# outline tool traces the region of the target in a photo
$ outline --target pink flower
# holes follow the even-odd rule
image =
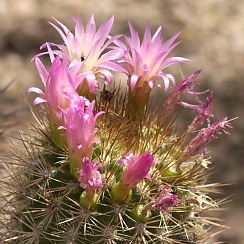
[[[149,173],[150,169],[155,163],[153,156],[152,157],[150,153],[145,153],[142,155],[138,157],[135,156],[131,153],[127,153],[123,158],[117,162],[126,166],[127,166],[126,170],[123,173],[120,182],[121,187],[127,189],[131,189],[145,178],[151,179],[148,173]]]
[[[169,85],[169,80],[174,82],[174,78],[171,74],[167,74],[162,71],[169,66],[176,63],[185,63],[190,61],[184,58],[178,57],[166,58],[169,54],[180,42],[173,44],[173,43],[179,35],[179,33],[175,35],[171,38],[168,41],[164,42],[161,36],[162,32],[160,26],[152,38],[149,24],[147,25],[142,43],[140,43],[139,35],[135,30],[131,23],[129,21],[129,26],[131,34],[131,39],[130,37],[126,37],[127,44],[130,46],[125,57],[120,60],[122,67],[127,71],[128,77],[128,83],[132,92],[133,92],[136,86],[137,82],[146,82],[151,89],[156,86],[158,86],[155,81],[159,78],[163,78],[165,85],[165,90],[167,90]],[[122,43],[116,40],[116,44],[122,49],[127,50],[127,47]]]
[[[121,164],[126,166],[127,167],[123,173],[119,182],[115,183],[112,187],[111,194],[113,199],[118,202],[126,202],[131,198],[132,194],[132,188],[136,186],[139,183],[145,178],[151,180],[151,178],[149,174],[150,169],[155,163],[153,156],[152,157],[150,153],[145,153],[142,155],[138,157],[134,156],[132,153],[128,153],[122,157],[118,162],[118,164]]]
[[[204,103],[200,101],[200,104],[198,105],[194,105],[183,102],[181,104],[185,107],[191,108],[192,109],[198,112],[198,114],[194,119],[188,128],[188,132],[191,132],[198,129],[205,121],[208,121],[209,124],[209,121],[210,117],[213,117],[212,110],[213,98],[213,94],[211,91],[207,98],[205,103]]]
[[[196,86],[196,80],[195,80],[200,73],[200,70],[199,70],[185,79],[176,86],[175,86],[173,90],[167,97],[164,102],[163,106],[164,112],[173,112],[175,107],[177,104],[182,106],[186,108],[190,108],[198,112],[198,114],[194,119],[188,128],[188,132],[191,132],[198,129],[205,121],[209,121],[210,117],[213,117],[212,113],[213,93],[210,91],[209,95],[207,97],[206,102],[199,101],[198,97],[196,96],[196,99],[199,104],[195,105],[182,101],[183,97],[183,95],[188,94],[195,95],[208,93],[208,90],[202,92],[198,92],[194,91],[194,87]]]
[[[34,92],[40,95],[33,101],[35,105],[43,103],[47,103],[47,107],[46,111],[49,116],[50,120],[55,120],[55,116],[60,123],[63,118],[63,111],[69,107],[70,103],[70,95],[78,96],[75,90],[79,84],[79,81],[77,77],[77,69],[73,68],[69,70],[66,60],[61,61],[60,57],[56,57],[53,62],[51,66],[50,71],[48,72],[39,58],[35,59],[38,70],[43,83],[45,87],[45,91],[44,92],[38,88],[33,87],[28,89],[28,92]]]
[[[88,190],[89,191],[95,191],[96,189],[100,189],[102,186],[102,174],[97,170],[102,167],[104,166],[102,165],[97,165],[96,162],[90,162],[88,158],[84,156],[83,160],[82,169],[78,169],[78,173],[80,174],[79,178],[80,186],[84,189]]]
[[[206,128],[201,129],[200,131],[194,139],[192,140],[183,153],[183,158],[189,157],[195,153],[212,140],[217,137],[217,135],[222,133],[223,132],[227,134],[229,134],[230,133],[226,131],[226,128],[232,128],[228,121],[226,117],[220,119],[219,120]]]
[[[177,195],[172,193],[172,189],[169,187],[164,187],[162,191],[161,191],[159,196],[155,201],[153,205],[153,207],[160,211],[164,211],[168,213],[170,213],[171,212],[173,208],[177,206],[179,202],[178,196]]]
[[[70,155],[71,163],[74,163],[76,168],[82,168],[82,161],[85,156],[91,159],[93,151],[93,144],[99,141],[95,137],[97,130],[95,129],[96,119],[105,112],[100,112],[95,115],[93,114],[94,100],[91,104],[85,97],[79,97],[79,100],[71,100],[72,102],[70,106],[65,114],[64,123],[64,127],[60,127],[60,129],[65,129],[65,136],[67,143]]]
[[[64,42],[64,44],[60,44],[48,43],[52,46],[58,48],[58,50],[53,50],[54,55],[60,55],[68,60],[70,67],[77,65],[79,66],[81,82],[86,79],[91,93],[95,94],[95,90],[98,86],[98,78],[102,78],[105,80],[105,84],[111,84],[113,80],[113,75],[109,70],[117,71],[121,72],[124,71],[115,61],[123,55],[123,51],[116,47],[111,45],[114,41],[120,37],[120,35],[109,37],[108,35],[113,25],[114,17],[111,17],[108,22],[104,23],[96,32],[96,27],[94,19],[94,15],[92,15],[85,29],[80,16],[76,19],[72,18],[75,24],[75,33],[73,34],[67,27],[57,20],[53,19],[62,27],[60,28],[52,23],[50,24],[58,31]],[[47,47],[47,44],[43,44],[40,49]],[[45,54],[48,52],[44,52],[36,56]]]
[[[184,103],[182,101],[182,95],[185,94],[193,94],[193,95],[205,93],[206,92],[197,92],[193,91],[193,89],[196,85],[195,81],[196,77],[200,74],[200,70],[199,70],[185,79],[177,85],[174,87],[173,91],[169,94],[165,100],[163,105],[163,109],[165,109],[168,111],[173,111],[176,105],[179,104],[184,105]]]

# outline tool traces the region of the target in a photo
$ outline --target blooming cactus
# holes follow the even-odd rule
[[[148,24],[142,41],[130,22],[131,37],[126,37],[126,44],[117,39],[122,35],[108,36],[114,20],[113,16],[97,30],[92,15],[85,29],[80,17],[71,19],[75,22],[75,34],[60,22],[55,20],[62,29],[52,24],[62,37],[64,44],[45,43],[42,48],[46,47],[48,51],[36,55],[34,59],[45,89],[30,88],[28,92],[35,92],[39,95],[34,101],[34,105],[40,105],[45,117],[35,127],[37,134],[29,145],[27,140],[23,140],[28,159],[17,156],[17,164],[12,162],[8,168],[10,174],[7,180],[2,180],[5,204],[0,210],[4,242],[25,243],[108,243],[139,243],[202,243],[209,238],[209,226],[218,224],[209,221],[209,209],[217,207],[217,203],[208,196],[209,188],[203,181],[209,173],[206,166],[209,162],[205,157],[207,144],[223,132],[227,134],[230,127],[229,121],[225,117],[211,124],[212,117],[213,95],[211,91],[198,92],[194,90],[200,70],[180,82],[175,81],[172,74],[166,73],[166,67],[176,63],[189,63],[189,59],[168,56],[179,43],[174,43],[179,33],[164,43],[161,37],[161,26],[152,37]],[[152,89],[157,85],[157,78],[163,78],[166,98],[163,104],[158,104],[158,112],[148,107],[148,99]],[[198,113],[188,125],[179,128],[177,106],[181,106],[182,110],[189,108]],[[127,74],[127,94],[120,93],[120,85],[116,83],[111,71]],[[50,58],[50,70],[46,69],[40,59],[43,54],[48,54]],[[196,104],[187,103],[184,95],[193,96]],[[103,90],[99,93],[98,79],[104,79]],[[114,81],[115,90],[110,91],[108,85]],[[201,99],[201,95],[208,93],[205,103]],[[172,90],[168,91],[170,79],[173,84]],[[208,126],[201,129],[206,121]]]

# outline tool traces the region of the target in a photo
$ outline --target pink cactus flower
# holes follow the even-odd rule
[[[172,189],[169,187],[164,187],[162,191],[161,191],[159,196],[155,201],[153,205],[153,207],[160,211],[166,211],[164,212],[169,213],[171,212],[173,208],[177,206],[179,202],[178,196],[177,195],[172,193]]]
[[[157,78],[162,78],[164,81],[166,91],[168,89],[170,80],[174,82],[174,78],[171,74],[167,74],[162,71],[169,66],[176,63],[186,63],[190,61],[184,58],[178,57],[166,58],[170,53],[180,42],[173,44],[176,39],[180,33],[175,35],[167,41],[163,42],[161,35],[162,31],[160,26],[152,37],[149,24],[147,25],[142,43],[140,43],[139,35],[135,30],[131,23],[129,22],[131,37],[126,37],[129,49],[122,43],[118,41],[115,42],[121,49],[128,50],[126,55],[120,61],[123,68],[127,71],[128,77],[128,83],[132,92],[133,92],[138,82],[141,83],[146,83],[151,89],[156,86],[160,86],[156,82]]]
[[[138,157],[135,156],[131,153],[127,153],[122,159],[117,162],[126,166],[128,166],[127,167],[122,175],[120,182],[120,184],[122,188],[131,189],[145,178],[149,179],[150,180],[151,178],[149,174],[150,169],[155,163],[153,156],[149,153],[145,153],[142,155]]]
[[[74,168],[82,168],[82,161],[85,156],[91,159],[93,151],[93,144],[99,141],[94,137],[97,131],[95,128],[96,120],[100,115],[104,113],[103,110],[95,115],[93,113],[94,101],[90,103],[87,99],[80,96],[78,100],[72,100],[72,102],[66,113],[65,112],[64,126],[59,128],[65,130],[65,136],[67,143],[71,162],[74,166]]]
[[[78,173],[80,174],[79,178],[80,186],[84,189],[88,190],[89,191],[95,191],[96,189],[100,189],[102,186],[102,174],[97,170],[102,167],[104,166],[102,165],[97,165],[96,162],[90,162],[88,158],[86,156],[83,160],[82,169],[78,169]]]
[[[79,81],[77,75],[77,69],[73,68],[69,69],[66,60],[61,60],[58,55],[53,61],[49,72],[48,72],[39,58],[35,58],[36,65],[38,69],[41,78],[45,87],[44,93],[41,89],[34,87],[28,89],[28,92],[34,92],[40,95],[34,100],[34,105],[42,103],[46,103],[47,107],[46,112],[51,120],[56,120],[55,117],[60,123],[63,118],[63,111],[69,107],[70,103],[70,95],[74,96],[78,96],[75,90],[79,84]]]
[[[209,117],[213,117],[212,110],[213,98],[213,94],[211,91],[207,97],[206,102],[204,103],[200,101],[198,105],[194,105],[183,102],[181,104],[185,107],[191,108],[192,109],[198,112],[198,114],[194,119],[190,125],[188,129],[188,132],[192,132],[195,130],[197,130],[206,120],[209,124],[210,123],[209,119],[211,118]]]
[[[122,35],[117,35],[113,37],[108,36],[113,24],[114,18],[113,16],[96,31],[96,25],[94,19],[94,15],[92,15],[85,29],[80,16],[76,19],[71,17],[75,24],[75,33],[73,34],[67,27],[57,20],[55,20],[61,28],[58,27],[52,23],[49,23],[58,31],[64,42],[64,44],[59,44],[49,43],[50,46],[59,48],[52,51],[56,55],[60,55],[68,60],[71,67],[78,65],[81,73],[80,78],[82,82],[85,78],[86,79],[89,89],[92,94],[95,94],[98,83],[98,78],[103,78],[106,85],[111,84],[113,80],[113,76],[110,70],[122,72],[125,71],[115,61],[125,53],[117,47],[110,45]],[[40,49],[46,48],[48,44],[43,44]],[[48,53],[46,52],[36,55],[38,56]]]
[[[174,109],[177,104],[184,105],[184,104],[182,101],[182,95],[187,94],[197,95],[198,94],[202,94],[206,92],[197,92],[193,91],[193,89],[196,85],[195,80],[200,73],[200,70],[199,70],[185,79],[177,85],[174,87],[173,91],[169,94],[164,102],[163,106],[163,110],[164,109],[168,111],[174,111]]]
[[[229,134],[228,130],[227,132],[226,129],[227,128],[232,128],[228,121],[227,122],[227,117],[226,117],[219,119],[219,120],[206,128],[201,129],[199,133],[197,135],[190,143],[183,153],[183,157],[181,158],[185,158],[195,154],[199,150],[213,139],[217,137],[217,135],[222,133],[223,131],[225,134]]]
[[[149,172],[151,168],[155,163],[154,158],[150,153],[145,153],[138,157],[134,156],[132,153],[128,153],[122,157],[118,162],[118,164],[121,164],[126,166],[127,167],[124,171],[119,182],[115,183],[112,188],[111,194],[114,200],[118,202],[125,202],[129,200],[131,196],[131,189],[137,185],[139,183],[145,178],[151,180],[151,178],[149,174]]]

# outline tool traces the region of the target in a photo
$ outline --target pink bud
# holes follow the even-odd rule
[[[231,128],[231,126],[227,120],[227,118],[225,117],[220,119],[219,120],[206,128],[201,129],[199,133],[197,135],[190,143],[186,149],[183,153],[183,156],[184,158],[192,155],[208,143],[213,139],[216,138],[217,135],[222,133],[223,132],[227,134],[229,133],[224,129],[229,128]]]
[[[164,211],[168,213],[170,213],[172,210],[172,208],[177,206],[179,202],[178,196],[177,195],[172,193],[172,189],[169,187],[164,187],[162,191],[161,191],[159,196],[155,201],[153,205],[153,207],[159,210],[160,211]]]
[[[120,183],[123,188],[130,189],[140,182],[145,178],[151,179],[148,173],[149,173],[151,167],[155,164],[153,156],[152,157],[150,153],[146,153],[138,157],[137,157],[130,153],[127,153],[122,159],[118,161],[119,164],[123,164],[127,166],[127,168],[122,175]]]
[[[85,189],[89,191],[94,191],[102,187],[102,175],[98,170],[99,168],[103,166],[104,165],[96,165],[96,162],[90,162],[88,158],[86,156],[83,160],[83,164],[82,169],[78,169],[78,172],[80,175],[79,179],[80,185],[83,189]]]

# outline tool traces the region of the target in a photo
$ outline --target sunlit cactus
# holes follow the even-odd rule
[[[220,133],[228,134],[228,130],[231,126],[225,117],[211,123],[213,95],[211,91],[198,92],[194,90],[200,70],[179,82],[172,75],[165,73],[165,68],[176,63],[189,63],[189,59],[167,56],[179,44],[174,42],[179,34],[166,41],[161,38],[161,28],[152,36],[148,24],[142,42],[133,26],[129,24],[131,37],[119,35],[109,36],[113,21],[113,17],[97,30],[92,15],[85,29],[80,16],[74,20],[75,26],[74,34],[61,23],[55,20],[61,28],[51,24],[60,34],[64,43],[60,44],[47,43],[40,47],[48,49],[33,57],[45,89],[29,88],[28,93],[33,92],[39,94],[34,101],[33,111],[36,121],[29,136],[21,134],[22,148],[14,148],[14,158],[2,161],[9,175],[1,180],[1,189],[4,193],[1,203],[1,226],[2,240],[7,243],[132,243],[207,243],[213,234],[212,227],[219,225],[218,220],[211,217],[211,210],[218,209],[218,203],[209,196],[219,184],[208,184],[205,179],[210,173],[208,166],[210,162],[205,146]],[[164,102],[154,107],[149,104],[151,90],[162,85],[157,81],[162,78],[166,95]],[[196,117],[186,125],[179,121],[178,114],[189,108],[197,113]],[[114,76],[114,72],[126,74],[128,86],[126,92]],[[39,58],[44,55],[49,55],[51,63],[47,69]],[[186,101],[186,96],[195,98],[195,104],[191,104]]]

